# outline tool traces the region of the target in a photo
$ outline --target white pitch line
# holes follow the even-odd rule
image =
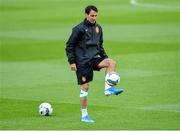
[[[147,3],[140,3],[139,1],[135,0],[130,0],[130,4],[134,6],[139,6],[153,8],[158,8],[172,10],[179,10],[180,12],[180,7],[178,6],[170,6],[157,4]]]
[[[141,109],[145,110],[149,111],[147,110],[152,111],[157,111],[172,112],[180,112],[180,103],[173,103],[171,104],[164,104],[154,105],[142,107],[137,108],[137,109]]]
[[[130,4],[133,5],[137,5],[137,3],[138,5],[137,0],[130,0]]]
[[[145,110],[152,110],[161,111],[174,112],[180,112],[180,107],[178,102],[177,104],[172,105],[174,104],[160,105],[159,106],[157,105],[148,107],[144,107]]]

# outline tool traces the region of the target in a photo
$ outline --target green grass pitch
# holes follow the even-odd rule
[[[137,5],[130,5],[129,0],[45,0],[0,0],[1,15],[0,20],[0,104],[0,130],[10,129],[25,130],[39,130],[57,129],[62,130],[100,130],[104,129],[109,130],[148,130],[152,129],[157,130],[180,130],[180,32],[180,0],[139,0]],[[117,88],[122,88],[126,91],[118,96],[104,96],[104,69],[100,72],[94,72],[94,80],[90,85],[88,100],[88,111],[90,116],[97,122],[90,124],[80,122],[81,116],[79,102],[79,87],[77,86],[75,73],[70,70],[65,53],[65,44],[71,32],[72,27],[84,19],[84,7],[89,4],[95,4],[99,8],[98,21],[103,28],[104,34],[104,47],[111,58],[117,60],[117,72],[119,72],[121,77],[121,81]],[[48,102],[52,104],[54,111],[51,117],[41,117],[38,113],[38,106],[43,102]]]

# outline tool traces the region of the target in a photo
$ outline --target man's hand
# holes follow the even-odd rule
[[[70,65],[72,71],[77,71],[77,68],[75,63],[71,64]]]

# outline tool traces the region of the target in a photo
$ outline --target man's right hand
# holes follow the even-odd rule
[[[71,64],[70,65],[72,71],[77,71],[77,68],[75,63]]]

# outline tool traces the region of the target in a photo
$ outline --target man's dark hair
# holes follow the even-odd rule
[[[98,12],[98,10],[96,6],[92,5],[88,5],[85,9],[85,13],[88,14],[89,14],[91,10],[96,11],[94,12]]]

